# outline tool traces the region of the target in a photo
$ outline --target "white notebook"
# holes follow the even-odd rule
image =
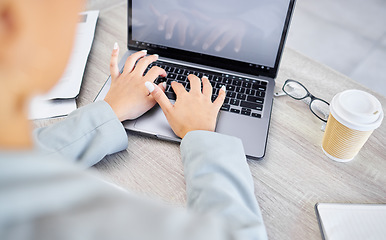
[[[327,240],[386,240],[386,204],[350,204],[328,203],[319,203],[315,205],[316,212],[323,238]]]

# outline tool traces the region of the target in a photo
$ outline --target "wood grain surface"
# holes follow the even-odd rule
[[[267,230],[270,239],[321,239],[313,206],[318,202],[361,203],[386,203],[386,122],[374,132],[355,159],[347,163],[334,162],[325,156],[321,149],[323,133],[321,129],[322,122],[313,115],[306,104],[283,95],[274,99],[266,157],[259,161],[248,161],[254,179],[256,198],[260,205]],[[94,167],[103,176],[125,189],[160,199],[168,204],[185,206],[185,185],[179,148],[177,144],[128,133],[129,147],[124,151],[108,156]],[[127,39],[127,2],[120,0],[109,1],[103,0],[92,0],[87,3],[87,10],[97,9],[101,11],[96,30],[95,38],[86,69],[80,94],[77,100],[78,108],[91,103],[109,75],[109,61],[114,42],[118,42],[121,50],[120,55],[124,55]],[[304,84],[312,94],[329,102],[335,94],[348,89],[360,89],[369,92],[378,98],[386,112],[386,98],[367,89],[345,76],[290,49],[285,48],[276,84],[278,90],[287,78],[298,80]],[[34,121],[36,127],[51,124],[62,119]]]

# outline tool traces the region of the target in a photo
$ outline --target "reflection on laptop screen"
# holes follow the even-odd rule
[[[132,0],[133,13],[132,24],[132,40],[195,52],[270,67],[274,67],[290,0],[166,0],[162,1],[144,0]]]

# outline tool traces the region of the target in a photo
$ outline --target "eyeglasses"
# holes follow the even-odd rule
[[[327,122],[328,117],[329,113],[329,103],[326,101],[322,99],[316,97],[309,92],[304,85],[303,86],[300,82],[293,80],[290,79],[286,80],[282,88],[283,92],[294,99],[298,100],[302,100],[307,98],[310,97],[310,100],[308,104],[311,111],[314,115],[324,122]]]

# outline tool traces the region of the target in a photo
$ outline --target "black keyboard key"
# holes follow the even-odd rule
[[[242,82],[239,80],[233,80],[232,84],[236,86],[241,86]]]
[[[172,73],[168,73],[167,78],[168,79],[175,80],[177,76],[175,75],[177,74]]]
[[[238,93],[237,95],[237,99],[244,100],[245,100],[247,96],[244,94]]]
[[[263,104],[264,102],[264,98],[254,97],[256,96],[248,96],[247,99],[247,101],[256,103]]]
[[[217,83],[215,87],[218,88],[220,88],[225,84],[221,83]]]
[[[261,118],[261,114],[256,113],[252,113],[251,117],[252,115],[252,117]]]
[[[236,113],[240,113],[240,110],[239,109],[235,109],[234,108],[230,109],[231,112]]]
[[[174,70],[174,67],[169,66],[165,66],[165,68],[164,68],[166,72],[174,72],[175,68]]]
[[[232,79],[226,78],[224,78],[222,82],[227,85],[231,85],[232,83]]]
[[[248,95],[255,95],[256,90],[250,89],[246,89],[246,92],[244,92]]]
[[[254,110],[258,110],[261,111],[263,106],[263,105],[255,103],[243,101],[242,100],[240,106],[242,107],[249,108]]]
[[[189,74],[194,74],[194,71],[192,70],[186,70],[185,73],[188,77]]]
[[[187,77],[184,75],[177,75],[177,78],[175,79],[182,81],[186,81]]]
[[[163,77],[158,77],[154,82],[155,84],[159,84],[159,83],[167,81],[167,79]]]
[[[239,93],[245,93],[245,88],[241,87],[236,87],[236,90],[235,91]]]
[[[235,86],[231,85],[226,85],[227,92],[228,91],[233,91],[231,92],[235,91]]]
[[[231,110],[230,109],[230,105],[228,104],[223,104],[220,110],[227,111]]]
[[[259,91],[266,91],[266,86],[261,85],[257,84],[253,84],[252,88]]]
[[[174,71],[174,73],[179,74],[183,74],[184,73],[184,69],[178,68],[177,67]]]
[[[217,99],[217,95],[213,94],[211,98],[212,102],[216,100]]]
[[[267,84],[268,83],[263,81],[262,80],[261,85],[266,86]]]
[[[224,99],[224,104],[228,104],[230,99],[227,97]]]
[[[214,81],[220,83],[221,83],[223,78],[219,76],[215,76],[213,80]]]
[[[227,91],[226,96],[231,98],[235,98],[236,97],[236,93],[234,92]]]
[[[264,98],[265,96],[265,92],[258,91],[257,90],[255,95],[259,97]]]
[[[242,109],[241,112],[242,115],[245,115],[250,116],[251,114],[251,113],[250,109],[246,110]]]
[[[165,93],[168,98],[172,100],[176,100],[176,94],[173,92],[165,92]]]
[[[242,84],[242,87],[249,88],[253,87],[251,86],[253,85],[249,82],[244,81]]]
[[[230,99],[230,104],[232,105],[239,106],[240,102],[240,100],[235,99],[231,98],[233,99]]]

